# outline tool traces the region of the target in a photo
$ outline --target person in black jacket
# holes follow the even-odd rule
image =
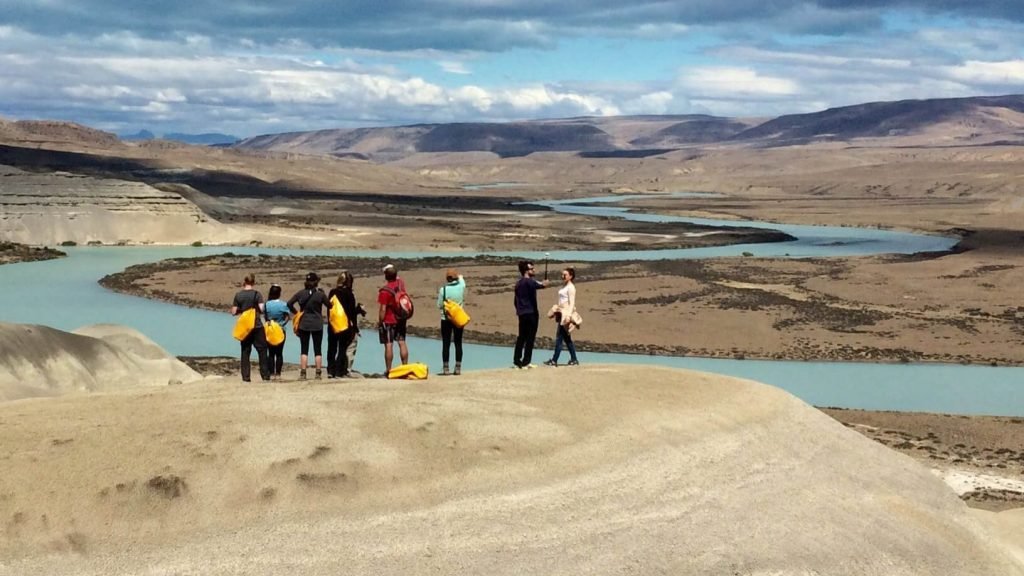
[[[315,355],[316,379],[322,379],[322,344],[324,320],[323,309],[330,307],[328,299],[322,289],[318,288],[319,276],[314,272],[309,272],[306,277],[303,289],[295,293],[288,302],[288,306],[295,314],[302,313],[299,323],[300,355],[300,380],[306,380],[309,348],[310,341],[312,340]]]
[[[334,378],[345,377],[349,375],[349,362],[347,350],[359,333],[357,317],[358,309],[353,289],[354,277],[349,271],[342,271],[338,277],[336,287],[332,289],[328,295],[329,302],[333,296],[337,298],[348,319],[348,327],[339,333],[334,333],[332,329],[328,331],[328,355],[327,362],[328,378]]]

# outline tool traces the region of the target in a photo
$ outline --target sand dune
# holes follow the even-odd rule
[[[72,392],[92,392],[141,387],[166,386],[169,381],[184,382],[198,380],[203,377],[166,352],[139,332],[123,326],[103,325],[90,326],[71,333],[43,326],[6,323],[0,322],[0,401],[43,396],[57,396]]]
[[[525,574],[697,574],[1024,575],[1020,557],[1021,519],[1012,515],[974,515],[941,480],[917,463],[859,435],[783,391],[754,382],[694,372],[651,367],[596,365],[573,369],[480,372],[419,382],[367,380],[275,385],[246,385],[230,380],[0,403],[0,522],[0,574]]]

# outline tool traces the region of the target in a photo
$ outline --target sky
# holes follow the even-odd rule
[[[1024,0],[516,0],[0,0],[0,117],[7,119],[50,119],[71,121],[124,135],[146,129],[158,134],[220,132],[241,137],[292,131],[451,122],[501,122],[529,119],[646,114],[711,114],[721,116],[769,117],[874,101],[1024,93]]]

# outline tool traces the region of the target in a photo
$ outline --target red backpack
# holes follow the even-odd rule
[[[385,286],[380,289],[393,295],[393,299],[391,307],[393,313],[397,320],[408,320],[414,315],[414,307],[413,302],[410,296],[401,286],[395,289]]]

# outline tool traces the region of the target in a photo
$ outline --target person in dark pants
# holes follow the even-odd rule
[[[287,305],[295,314],[302,313],[299,323],[298,335],[300,340],[300,380],[306,380],[310,340],[313,345],[316,371],[314,376],[318,380],[322,378],[322,345],[324,321],[323,309],[330,306],[326,294],[318,287],[319,277],[315,272],[309,272],[306,277],[304,288],[291,297]]]
[[[263,296],[254,288],[255,282],[255,275],[250,273],[243,279],[243,287],[234,297],[230,313],[235,316],[251,309],[256,308],[255,326],[245,339],[240,341],[241,348],[240,369],[242,380],[246,382],[251,382],[251,370],[250,361],[251,351],[255,347],[258,357],[260,375],[263,381],[268,381],[270,377],[267,358],[267,345],[262,320],[264,305]]]
[[[328,300],[336,296],[348,319],[349,325],[347,329],[337,334],[332,331],[328,331],[328,355],[327,362],[328,378],[348,377],[349,373],[349,362],[347,352],[349,346],[359,333],[357,318],[358,310],[353,289],[354,277],[349,271],[342,271],[338,277],[336,287],[332,289],[328,295]]]
[[[462,275],[455,268],[448,268],[446,272],[446,283],[438,290],[437,306],[441,311],[442,358],[443,364],[442,375],[449,375],[450,348],[454,338],[455,352],[455,360],[454,375],[460,375],[463,356],[463,347],[462,342],[464,327],[457,327],[450,321],[445,313],[444,300],[451,300],[461,306],[465,306],[465,296],[466,284]]]
[[[534,264],[530,261],[524,260],[519,262],[518,267],[521,276],[515,287],[514,296],[514,304],[519,323],[519,329],[514,351],[514,367],[520,369],[530,369],[536,367],[531,361],[534,344],[539,323],[539,312],[537,302],[537,290],[548,287],[548,280],[538,281],[534,278]]]
[[[278,284],[272,284],[268,294],[268,300],[265,306],[265,316],[267,320],[275,321],[283,327],[287,328],[290,312],[286,302],[280,299],[282,290]],[[284,363],[283,353],[285,341],[276,346],[268,344],[268,365],[272,379],[280,380]],[[287,329],[284,336],[287,338]]]

